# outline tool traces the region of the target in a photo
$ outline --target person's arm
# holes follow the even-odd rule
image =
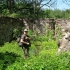
[[[27,37],[25,38],[30,40],[30,37]]]
[[[21,38],[20,42],[24,44],[30,45],[29,44],[29,43],[24,41],[25,35],[22,35]]]
[[[24,41],[22,38],[20,42],[23,42],[21,43],[29,45],[29,43]]]

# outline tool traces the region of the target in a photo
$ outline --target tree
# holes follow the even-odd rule
[[[38,16],[40,13],[42,9],[42,7],[47,6],[47,7],[51,7],[51,6],[55,5],[56,1],[57,0],[0,0],[0,4],[1,12],[5,9],[8,9],[10,13],[18,13],[18,11],[21,15],[22,14],[26,15],[30,17],[30,16],[33,17],[38,17]]]
[[[7,2],[7,8],[9,9],[10,13],[12,13],[12,9],[15,3],[14,4],[14,0],[9,0],[5,1]]]
[[[53,6],[56,2],[58,0],[33,0],[34,12],[35,15],[37,10],[37,14],[38,14],[42,7],[46,6],[49,7]]]

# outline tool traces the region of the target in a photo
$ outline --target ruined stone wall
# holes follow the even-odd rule
[[[32,29],[30,30],[35,31],[38,33],[40,33],[45,34],[47,30],[46,28],[47,26],[51,29],[54,29],[55,30],[55,34],[58,35],[57,27],[60,27],[61,29],[61,34],[63,30],[68,27],[69,29],[70,25],[70,19],[55,19],[43,18],[45,19],[39,18],[36,19],[28,18],[23,19],[17,18],[4,17],[0,17],[0,44],[3,43],[8,42],[6,41],[11,41],[13,37],[13,31],[14,29],[18,29],[21,34],[22,28]]]
[[[24,19],[24,21],[26,28],[31,29],[34,31],[35,30],[39,33],[45,33],[47,31],[46,27],[50,27],[48,28],[51,29],[55,30],[55,34],[58,34],[58,28],[60,28],[61,32],[61,33],[67,28],[69,28],[70,30],[70,19],[56,19],[50,18],[52,19],[46,18],[43,19],[41,18],[33,20],[32,19],[32,23],[30,20],[28,21]]]
[[[65,29],[68,29],[70,32],[70,19],[57,19],[56,22],[55,29],[56,27],[55,31],[55,35],[58,35],[58,31],[57,28],[60,27],[60,32],[63,33]]]
[[[57,23],[56,21],[57,26],[60,26],[62,30],[62,31],[67,28],[70,28],[70,19],[57,19]]]
[[[17,18],[4,17],[0,17],[0,44],[5,44],[3,43],[12,41],[13,37],[13,33],[14,29],[16,29],[20,31],[21,33],[21,29],[23,25],[24,26],[22,22],[23,21]]]

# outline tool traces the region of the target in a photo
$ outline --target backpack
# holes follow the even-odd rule
[[[21,47],[24,45],[24,44],[20,42],[22,34],[21,36],[18,36],[17,41],[17,42],[20,48]],[[31,44],[30,42],[31,41],[27,41],[30,43],[28,46],[29,46],[30,48]],[[24,34],[24,40],[25,42],[25,37],[26,37]]]
[[[18,36],[17,41],[19,47],[22,47],[23,44],[20,42],[21,38],[21,36]]]

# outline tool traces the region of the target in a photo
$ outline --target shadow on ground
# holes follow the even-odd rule
[[[15,62],[17,57],[21,57],[17,55],[16,54],[11,52],[12,53],[6,52],[4,53],[0,53],[0,70],[5,70],[7,67]]]

